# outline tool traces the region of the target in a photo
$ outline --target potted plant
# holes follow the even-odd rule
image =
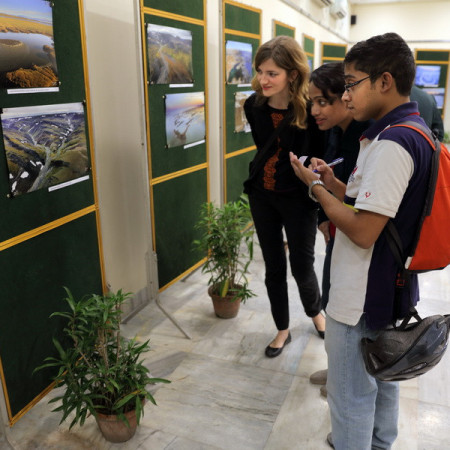
[[[255,295],[248,287],[247,273],[249,265],[253,258],[253,241],[254,229],[250,226],[251,216],[248,200],[243,196],[237,201],[229,202],[220,207],[208,202],[201,205],[200,217],[196,225],[201,234],[200,238],[194,241],[194,246],[207,258],[202,268],[202,272],[210,275],[208,283],[208,292],[212,299],[216,316],[223,318],[231,318],[237,315],[241,302]]]
[[[144,413],[144,404],[147,399],[155,405],[155,400],[146,387],[150,384],[171,382],[164,379],[150,377],[148,368],[143,365],[142,355],[149,350],[149,341],[141,343],[134,339],[128,340],[120,334],[121,306],[132,294],[121,292],[86,296],[76,302],[69,289],[65,288],[67,295],[65,299],[69,308],[69,312],[55,312],[49,317],[58,316],[68,320],[63,332],[69,346],[62,345],[57,339],[53,340],[59,357],[46,357],[44,364],[34,370],[50,368],[59,370],[54,380],[56,387],[64,387],[63,393],[49,401],[62,403],[52,411],[63,412],[61,423],[72,413],[75,413],[70,428],[77,424],[83,425],[87,416],[92,415],[96,418],[98,426],[106,439],[112,442],[124,442],[132,437]]]

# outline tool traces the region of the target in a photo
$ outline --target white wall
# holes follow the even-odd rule
[[[450,14],[450,0],[429,0],[421,2],[403,2],[360,5],[353,5],[350,12],[356,16],[356,24],[351,26],[349,36],[351,43],[366,39],[372,36],[393,31],[397,33],[407,41],[412,50],[423,49],[450,50],[450,28],[449,24]],[[445,130],[450,130],[450,78],[447,82],[448,89],[446,93],[444,126]]]
[[[146,254],[152,252],[148,181],[142,79],[138,8],[139,0],[84,0],[88,63],[92,108],[95,153],[106,280],[115,291],[120,288],[137,293],[145,291],[149,282],[155,283],[146,267]],[[336,20],[330,17],[328,8],[320,8],[311,0],[245,0],[245,4],[262,10],[262,43],[272,38],[273,19],[295,27],[297,40],[302,43],[304,33],[315,38],[316,67],[319,63],[321,42],[345,43],[349,35],[352,42],[393,29],[409,40],[450,39],[450,29],[444,22],[450,15],[450,2],[432,2],[396,5],[354,6],[345,20]],[[207,0],[207,64],[210,182],[211,200],[219,202],[222,198],[222,94],[223,85],[221,49],[222,28],[222,0]],[[421,42],[413,46],[423,48],[450,48],[450,43]],[[357,14],[357,25],[349,27],[350,13]],[[446,129],[450,129],[450,106],[448,100]]]
[[[146,152],[143,143],[143,128],[142,106],[143,98],[140,65],[141,57],[137,43],[137,25],[134,11],[133,0],[84,0],[86,27],[87,53],[91,95],[95,154],[106,281],[115,290],[122,289],[136,293],[147,285],[145,256],[149,243],[149,230],[147,166]]]

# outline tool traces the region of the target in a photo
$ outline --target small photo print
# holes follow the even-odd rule
[[[251,83],[252,75],[252,44],[235,41],[226,41],[226,80],[228,84],[247,84]]]
[[[89,169],[84,110],[82,103],[65,104],[12,108],[4,109],[1,115],[1,120],[9,177],[11,195],[16,196],[52,186],[85,176]]]
[[[188,93],[167,94],[165,98],[166,126],[166,142],[168,148],[187,145],[205,139],[206,128],[205,125],[205,106],[204,108],[205,99],[204,92],[192,92]]]
[[[188,30],[152,24],[147,24],[147,31],[148,58],[149,72],[149,81],[153,84],[184,84],[193,82],[192,59],[192,32]]]
[[[235,93],[235,133],[242,132],[247,133],[251,131],[250,126],[247,120],[244,110],[244,104],[247,98],[255,92],[251,90],[246,91],[239,91]]]

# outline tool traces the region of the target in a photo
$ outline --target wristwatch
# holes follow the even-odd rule
[[[313,201],[318,202],[317,198],[314,195],[312,191],[312,188],[316,185],[320,185],[324,187],[325,187],[323,182],[322,181],[317,179],[318,180],[313,180],[310,184],[308,188],[308,192],[309,196]]]

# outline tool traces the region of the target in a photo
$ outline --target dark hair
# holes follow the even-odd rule
[[[300,128],[306,128],[307,110],[309,67],[305,53],[298,43],[294,38],[287,36],[278,36],[263,44],[258,49],[254,59],[254,65],[256,72],[259,66],[267,60],[272,59],[277,66],[285,70],[289,74],[296,70],[297,74],[296,79],[291,82],[289,87],[290,101],[293,107],[294,117],[292,124]],[[252,87],[259,96],[258,101],[266,101],[262,94],[262,89],[258,80],[258,76],[256,74],[252,81]]]
[[[404,40],[397,33],[386,33],[386,34],[374,36],[367,40],[359,42],[352,47],[346,55],[344,61],[345,65],[353,64],[355,69],[368,74],[372,83],[385,72],[389,72],[395,80],[397,90],[401,96],[409,96],[415,76],[415,61],[411,50]]]
[[[310,80],[318,89],[322,91],[323,97],[332,103],[332,99],[328,93],[336,94],[339,98],[343,95],[345,82],[344,77],[344,64],[341,62],[333,62],[324,64],[311,73]]]

